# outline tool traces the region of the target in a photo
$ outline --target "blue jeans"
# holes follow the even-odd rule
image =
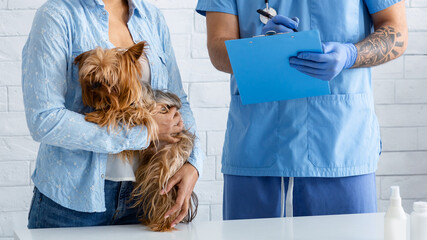
[[[116,182],[105,180],[105,196],[106,212],[100,212],[90,213],[84,212],[80,212],[63,207],[50,199],[44,195],[35,187],[28,219],[28,229],[41,228],[75,227],[110,225],[135,224],[140,223],[137,219],[137,214],[136,209],[130,207],[129,197],[133,187],[132,182]]]
[[[371,174],[347,177],[328,178],[312,177],[302,177],[294,178],[293,197],[293,216],[303,216],[362,213],[372,213],[377,211],[375,173]],[[223,220],[259,218],[271,218],[285,216],[286,208],[281,208],[288,189],[289,177],[284,177],[282,182],[282,177],[264,177],[244,176],[228,175],[224,174],[224,193]],[[282,183],[283,185],[283,195],[282,192]]]

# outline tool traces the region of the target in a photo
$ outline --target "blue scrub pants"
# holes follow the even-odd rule
[[[293,178],[292,205],[293,216],[303,216],[362,213],[372,213],[377,212],[377,199],[376,192],[375,173],[364,175],[347,177],[333,178],[303,177]],[[290,178],[286,177],[263,177],[224,175],[224,184],[223,219],[226,220],[258,218],[270,218],[286,216],[286,197],[289,197],[288,188]]]

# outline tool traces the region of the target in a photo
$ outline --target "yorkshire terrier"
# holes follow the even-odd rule
[[[161,190],[165,189],[169,179],[186,163],[192,151],[195,136],[186,129],[175,135],[180,141],[173,144],[159,144],[157,133],[158,127],[152,115],[166,113],[172,107],[181,108],[182,104],[178,96],[172,93],[153,89],[147,84],[141,81],[143,71],[150,71],[147,69],[143,69],[139,61],[141,57],[145,57],[144,53],[147,43],[141,42],[126,50],[116,48],[108,49],[97,48],[83,53],[76,57],[74,63],[78,64],[83,104],[94,110],[86,114],[85,119],[109,130],[123,128],[128,129],[140,125],[145,126],[151,143],[147,149],[139,151],[124,151],[118,154],[123,161],[131,161],[136,158],[140,163],[135,173],[136,181],[131,195],[132,207],[138,208],[138,217],[140,221],[154,231],[172,231],[171,223],[180,213],[175,213],[165,219],[165,213],[172,208],[176,201],[178,191],[176,185],[168,194],[160,195]],[[192,192],[188,213],[183,222],[190,222],[196,217],[198,204],[197,196]],[[156,110],[160,104],[161,110]]]

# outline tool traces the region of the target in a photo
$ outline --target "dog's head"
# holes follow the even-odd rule
[[[83,103],[97,110],[110,110],[115,111],[125,109],[145,99],[151,99],[144,94],[152,94],[149,88],[144,88],[140,81],[142,74],[142,68],[138,60],[143,55],[146,44],[145,42],[141,42],[126,50],[121,50],[116,48],[112,49],[103,49],[99,47],[93,50],[85,52],[75,58],[74,63],[79,65],[79,79],[81,86]]]

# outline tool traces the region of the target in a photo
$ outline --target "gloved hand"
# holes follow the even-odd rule
[[[289,61],[290,61],[290,66],[308,75],[322,80],[329,81],[335,78],[343,69],[347,69],[352,67],[356,61],[357,55],[357,50],[354,44],[349,43],[327,42],[322,44],[324,53],[320,53],[304,52],[298,53],[297,57],[291,57]]]
[[[277,15],[268,21],[266,25],[263,27],[261,35],[262,34],[263,35],[269,31],[274,31],[277,33],[282,33],[295,32],[291,29],[295,29],[297,28],[299,23],[299,19],[297,17],[289,18],[282,15]]]

